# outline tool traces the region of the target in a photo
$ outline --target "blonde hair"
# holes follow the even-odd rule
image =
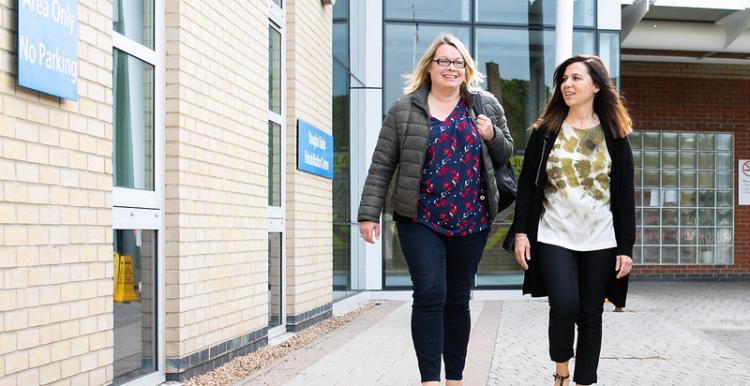
[[[484,75],[476,69],[474,61],[466,48],[461,41],[451,34],[447,33],[442,33],[433,41],[421,57],[418,62],[415,69],[412,73],[404,75],[406,79],[405,86],[403,90],[405,94],[413,93],[425,84],[430,82],[430,78],[428,70],[434,58],[435,53],[440,46],[447,44],[457,49],[461,55],[465,63],[465,73],[464,82],[461,87],[471,93],[476,93],[482,89],[480,85],[484,79]]]

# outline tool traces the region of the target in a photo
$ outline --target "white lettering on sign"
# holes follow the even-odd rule
[[[22,0],[22,6],[30,11],[35,13],[41,17],[48,18],[51,16],[53,21],[65,27],[69,34],[73,34],[77,16],[71,9],[68,3],[63,9],[58,0],[52,0],[52,4],[51,8],[48,0]]]
[[[20,45],[19,54],[21,59],[32,64],[36,63],[36,50],[34,46],[29,44],[28,40],[29,39],[22,35],[19,35],[19,47]]]
[[[326,142],[321,136],[317,136],[312,133],[313,132],[308,132],[308,140],[309,144],[316,148],[323,150],[327,149],[326,148]]]
[[[47,0],[23,0],[22,7],[26,8],[31,11],[36,13],[40,16],[45,17],[49,17],[49,5]]]
[[[53,51],[48,50],[44,43],[39,43],[38,47],[39,59],[39,65],[56,72],[67,75],[71,77],[71,83],[75,83],[77,78],[77,61],[71,59],[65,56],[65,52],[60,52],[59,48],[57,48]]]
[[[304,159],[306,164],[325,170],[329,170],[330,165],[328,161],[322,158],[315,154],[309,152],[305,150],[304,153]]]

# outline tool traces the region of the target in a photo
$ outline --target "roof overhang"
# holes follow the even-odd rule
[[[650,60],[675,62],[728,63],[750,64],[750,0],[622,0],[622,25],[621,36],[622,60]]]

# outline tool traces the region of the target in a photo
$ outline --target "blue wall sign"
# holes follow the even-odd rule
[[[18,85],[67,99],[77,100],[78,59],[77,54],[77,0],[18,0]]]
[[[331,179],[333,178],[333,140],[331,136],[309,124],[301,120],[297,120],[297,166],[298,170],[304,171]]]

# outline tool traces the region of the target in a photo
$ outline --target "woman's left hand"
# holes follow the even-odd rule
[[[490,118],[483,114],[479,114],[476,119],[477,130],[481,138],[486,141],[490,141],[494,138],[495,132],[494,134],[494,129]]]
[[[614,270],[618,272],[615,278],[619,279],[629,274],[632,268],[632,259],[630,256],[622,255],[617,255],[616,260],[616,265]]]

